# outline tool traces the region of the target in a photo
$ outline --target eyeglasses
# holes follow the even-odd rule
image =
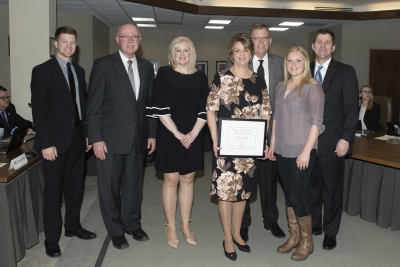
[[[362,93],[367,94],[371,94],[372,96],[373,92],[371,91],[362,91]]]
[[[63,45],[67,45],[70,44],[72,46],[76,46],[77,44],[77,42],[73,41],[69,42],[66,40],[60,40],[60,41]]]
[[[4,100],[8,99],[9,101],[11,98],[11,96],[6,96],[8,97],[4,96],[2,97],[0,97],[0,99]]]
[[[117,36],[120,38],[124,41],[128,41],[131,37],[133,40],[139,40],[141,37],[141,35],[137,35],[129,36],[126,35],[122,36]]]
[[[264,37],[252,37],[251,39],[254,41],[265,41],[271,38],[268,36],[269,37],[262,36]]]

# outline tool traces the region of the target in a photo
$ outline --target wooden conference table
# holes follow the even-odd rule
[[[391,226],[391,230],[400,230],[400,145],[390,144],[385,141],[373,139],[376,137],[383,136],[385,132],[376,132],[368,138],[356,137],[353,144],[353,153],[350,157],[346,159],[344,188],[343,203],[343,210],[350,215],[360,215],[360,218],[368,221],[377,223],[378,226],[387,228]]]
[[[7,165],[0,168],[0,267],[17,266],[16,262],[20,261],[25,255],[25,250],[33,246],[39,242],[39,232],[43,231],[42,213],[43,193],[43,189],[44,183],[41,164],[42,155],[39,155],[28,159],[28,164],[15,171],[8,171],[10,161],[28,150],[24,145],[18,149],[13,151],[6,155],[0,155],[0,163],[8,163]],[[34,140],[29,140],[26,144],[32,148]]]

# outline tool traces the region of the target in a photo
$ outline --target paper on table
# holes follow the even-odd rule
[[[8,164],[6,163],[0,163],[0,168]]]
[[[385,136],[377,137],[374,139],[386,141],[390,138],[394,138],[394,136],[388,135],[383,135]]]

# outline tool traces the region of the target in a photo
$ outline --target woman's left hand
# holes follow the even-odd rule
[[[297,166],[300,170],[304,170],[308,168],[309,165],[310,155],[309,153],[302,151],[298,157],[297,156],[296,162]]]
[[[180,141],[183,146],[188,149],[189,149],[191,144],[195,139],[197,136],[198,135],[192,132],[187,133],[189,134],[184,135],[184,136]]]
[[[257,159],[264,160],[265,160],[269,158],[269,148],[267,144],[265,147],[264,154],[264,158],[259,158]]]

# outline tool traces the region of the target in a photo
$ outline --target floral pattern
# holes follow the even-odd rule
[[[268,92],[264,79],[255,73],[248,79],[243,79],[235,77],[228,69],[215,75],[207,101],[207,105],[206,109],[217,112],[217,118],[260,119],[262,115],[272,114],[272,109],[270,103]],[[242,201],[248,199],[256,194],[257,188],[257,160],[250,158],[235,158],[231,157],[221,158],[216,158],[213,154],[213,163],[212,182],[210,195],[220,200],[229,201]]]

